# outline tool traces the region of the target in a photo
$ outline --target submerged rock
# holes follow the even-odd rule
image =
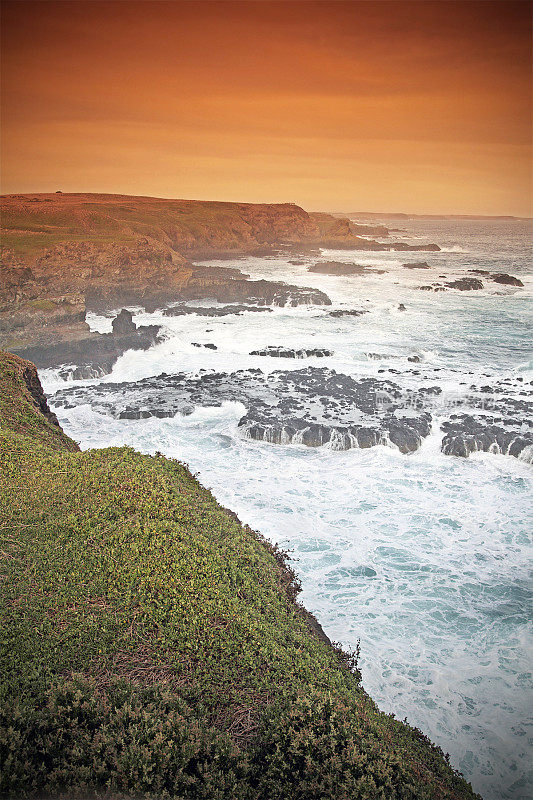
[[[483,285],[482,281],[476,278],[471,278],[465,277],[448,283],[446,285],[447,287],[456,289],[462,291],[478,290],[483,289]]]
[[[266,312],[271,313],[272,309],[266,306],[246,305],[230,305],[219,307],[209,307],[189,306],[184,304],[180,304],[166,309],[162,312],[164,316],[172,317],[190,315],[194,314],[199,316],[214,317],[219,317],[231,315],[240,315],[246,312]]]
[[[413,262],[411,263],[405,263],[401,266],[406,269],[430,269],[430,265],[425,262]]]
[[[346,316],[350,316],[357,317],[367,313],[367,311],[362,309],[340,309],[334,310],[329,312],[329,316],[333,317],[338,318]]]
[[[318,262],[308,268],[308,272],[322,274],[337,276],[344,276],[372,274],[385,274],[386,270],[373,268],[357,264],[348,264],[341,262],[330,261],[326,262]]]
[[[255,350],[250,352],[250,355],[266,356],[282,358],[293,358],[300,359],[310,357],[323,357],[332,356],[334,352],[324,348],[302,349],[298,349],[284,348],[280,346],[269,346],[260,350]]]

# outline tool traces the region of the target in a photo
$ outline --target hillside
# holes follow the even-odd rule
[[[220,505],[182,463],[159,456],[143,456],[126,447],[81,452],[46,415],[33,366],[4,353],[0,357],[0,429],[3,474],[0,483],[2,578],[0,746],[0,791],[4,796],[204,798],[208,800],[299,800],[365,798],[475,798],[471,790],[420,732],[381,713],[362,689],[353,657],[332,646],[312,617],[294,602],[299,585],[282,555]]]

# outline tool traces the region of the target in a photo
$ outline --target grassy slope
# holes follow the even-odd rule
[[[72,441],[49,426],[26,396],[18,359],[0,354],[0,444],[2,455],[0,542],[2,577],[0,747],[0,791],[11,797],[25,793],[112,796],[266,800],[332,798],[472,798],[472,791],[419,732],[379,712],[359,684],[359,676],[347,668],[346,658],[312,633],[294,601],[295,588],[281,558],[256,534],[219,505],[181,463],[158,456],[143,456],[126,447],[74,453]]]

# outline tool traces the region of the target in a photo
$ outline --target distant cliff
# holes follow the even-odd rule
[[[85,322],[85,311],[138,304],[153,308],[174,300],[209,297],[245,300],[253,288],[246,283],[247,276],[235,269],[195,267],[191,260],[198,258],[229,258],[317,240],[320,234],[317,226],[304,210],[293,204],[265,205],[159,199],[127,196],[56,193],[51,195],[15,195],[2,197],[2,280],[0,290],[0,336],[3,347],[21,352],[29,347],[88,338],[89,330]]]
[[[0,287],[0,345],[9,350],[36,357],[31,348],[87,339],[90,333],[85,320],[86,310],[104,310],[127,305],[141,305],[150,310],[180,300],[212,298],[222,302],[270,302],[274,293],[282,305],[279,286],[253,285],[238,268],[195,266],[194,259],[232,259],[248,254],[307,252],[323,247],[363,250],[413,249],[403,243],[389,242],[386,227],[358,226],[324,213],[308,213],[294,204],[253,204],[163,199],[99,194],[58,194],[12,195],[2,197],[2,281]],[[327,296],[309,289],[301,295],[301,302],[329,303]],[[291,303],[298,301],[296,287],[286,287]],[[386,239],[381,242],[361,237],[371,235]]]

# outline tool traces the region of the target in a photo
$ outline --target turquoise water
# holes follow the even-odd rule
[[[324,252],[321,258],[381,266],[386,274],[344,278],[312,274],[282,258],[242,260],[237,265],[252,276],[281,279],[325,290],[336,307],[369,309],[363,317],[330,318],[318,308],[278,309],[270,314],[213,319],[137,314],[136,322],[157,321],[167,325],[167,340],[146,353],[126,353],[103,383],[203,368],[227,371],[254,366],[264,370],[301,368],[307,363],[323,366],[325,360],[293,361],[248,356],[250,350],[269,345],[326,347],[336,352],[326,365],[353,375],[379,375],[378,369],[397,369],[393,379],[408,386],[427,379],[443,388],[442,407],[434,409],[435,427],[418,452],[407,457],[390,447],[335,452],[324,447],[278,446],[243,439],[236,425],[245,408],[234,403],[172,419],[116,420],[84,405],[59,413],[64,428],[87,448],[127,442],[146,452],[162,451],[186,461],[223,504],[235,510],[243,520],[291,551],[303,585],[302,600],[317,616],[331,638],[353,648],[360,638],[363,683],[382,709],[417,725],[451,755],[451,761],[487,799],[531,798],[531,533],[531,465],[510,457],[479,452],[467,460],[441,455],[439,421],[471,386],[509,378],[509,393],[527,390],[531,376],[531,263],[524,222],[393,222],[415,241],[436,241],[444,252],[422,254]],[[441,274],[452,280],[474,267],[521,276],[524,290],[486,282],[481,292],[422,293],[417,287],[438,280]],[[402,262],[427,260],[432,269],[416,272],[403,269]],[[42,376],[48,392],[63,384],[50,371]],[[192,348],[192,342],[216,342],[217,352]],[[94,329],[108,330],[110,319],[93,317]],[[422,358],[415,371],[406,358],[414,353]],[[384,358],[370,359],[367,353],[378,353]]]

